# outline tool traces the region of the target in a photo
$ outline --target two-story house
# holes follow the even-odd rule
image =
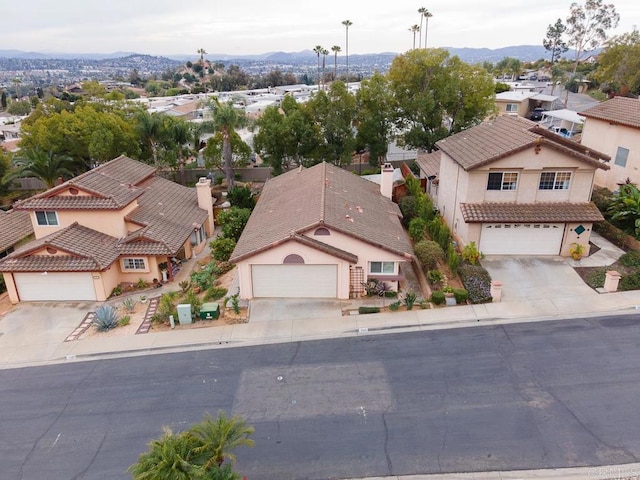
[[[364,291],[363,283],[372,278],[385,282],[396,290],[402,275],[402,264],[410,265],[414,258],[411,243],[401,223],[402,214],[392,199],[394,168],[389,163],[383,166],[380,185],[324,162],[309,168],[301,167],[267,181],[256,206],[229,261],[237,264],[241,298],[280,297],[347,298],[360,296]]]
[[[608,188],[609,190],[614,191],[628,179],[633,183],[640,186],[640,100],[626,97],[615,97],[579,113],[586,118],[583,129],[581,143],[585,146],[605,153],[611,157],[610,170],[597,170],[595,178],[596,185]]]
[[[202,178],[195,189],[185,187],[157,176],[155,167],[121,156],[53,188],[15,204],[14,209],[29,212],[36,239],[0,260],[0,271],[4,276],[11,303],[30,301],[102,301],[108,298],[114,289],[123,283],[149,282],[172,278],[171,266],[174,259],[189,258],[204,248],[207,237],[213,234],[213,213],[210,181]]]
[[[569,255],[572,244],[579,243],[585,247],[585,255],[589,250],[589,240],[592,224],[604,218],[590,200],[595,171],[609,168],[605,162],[609,157],[538,126],[533,122],[519,117],[501,116],[493,120],[474,127],[437,142],[440,153],[439,182],[437,206],[456,238],[464,245],[474,242],[484,254],[553,255]]]

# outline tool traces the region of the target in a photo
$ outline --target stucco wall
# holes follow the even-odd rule
[[[616,190],[619,184],[630,178],[633,183],[640,184],[640,129],[617,125],[587,117],[584,125],[581,143],[584,145],[611,156],[609,164],[611,168],[607,171],[599,169],[595,176],[595,184],[605,187],[612,191]],[[618,147],[623,147],[629,149],[629,154],[626,167],[622,167],[614,164]]]

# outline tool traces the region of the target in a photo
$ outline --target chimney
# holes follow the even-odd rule
[[[392,199],[393,189],[393,174],[394,170],[393,166],[389,163],[384,163],[382,167],[380,187],[380,193],[387,198]]]
[[[212,236],[214,231],[214,227],[213,204],[211,192],[211,180],[205,177],[201,177],[196,185],[198,205],[201,208],[207,211],[208,215],[208,223],[205,227],[208,236]]]

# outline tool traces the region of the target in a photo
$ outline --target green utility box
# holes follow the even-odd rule
[[[205,303],[201,305],[200,314],[200,318],[204,320],[214,320],[219,318],[219,303]]]

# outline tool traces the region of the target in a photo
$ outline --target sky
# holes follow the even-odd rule
[[[320,1],[298,0],[230,0],[48,0],[7,0],[2,2],[3,22],[0,31],[0,49],[43,52],[86,53],[132,52],[155,55],[195,54],[201,47],[211,54],[258,54],[276,51],[293,52],[311,50],[318,44],[329,50],[336,44],[345,54],[346,30],[341,21],[349,19],[353,24],[348,28],[349,54],[392,52],[405,52],[413,47],[413,34],[409,31],[411,26],[420,23],[419,7],[426,7],[432,14],[426,29],[424,22],[421,40],[416,36],[416,47],[423,45],[425,29],[428,47],[450,47],[497,48],[516,45],[541,45],[548,25],[560,18],[564,21],[569,13],[571,0],[513,0],[507,1],[455,0],[418,1],[398,0],[324,0]],[[619,26],[609,35],[630,32],[635,26],[640,28],[640,2],[636,0],[611,0],[621,18]]]

